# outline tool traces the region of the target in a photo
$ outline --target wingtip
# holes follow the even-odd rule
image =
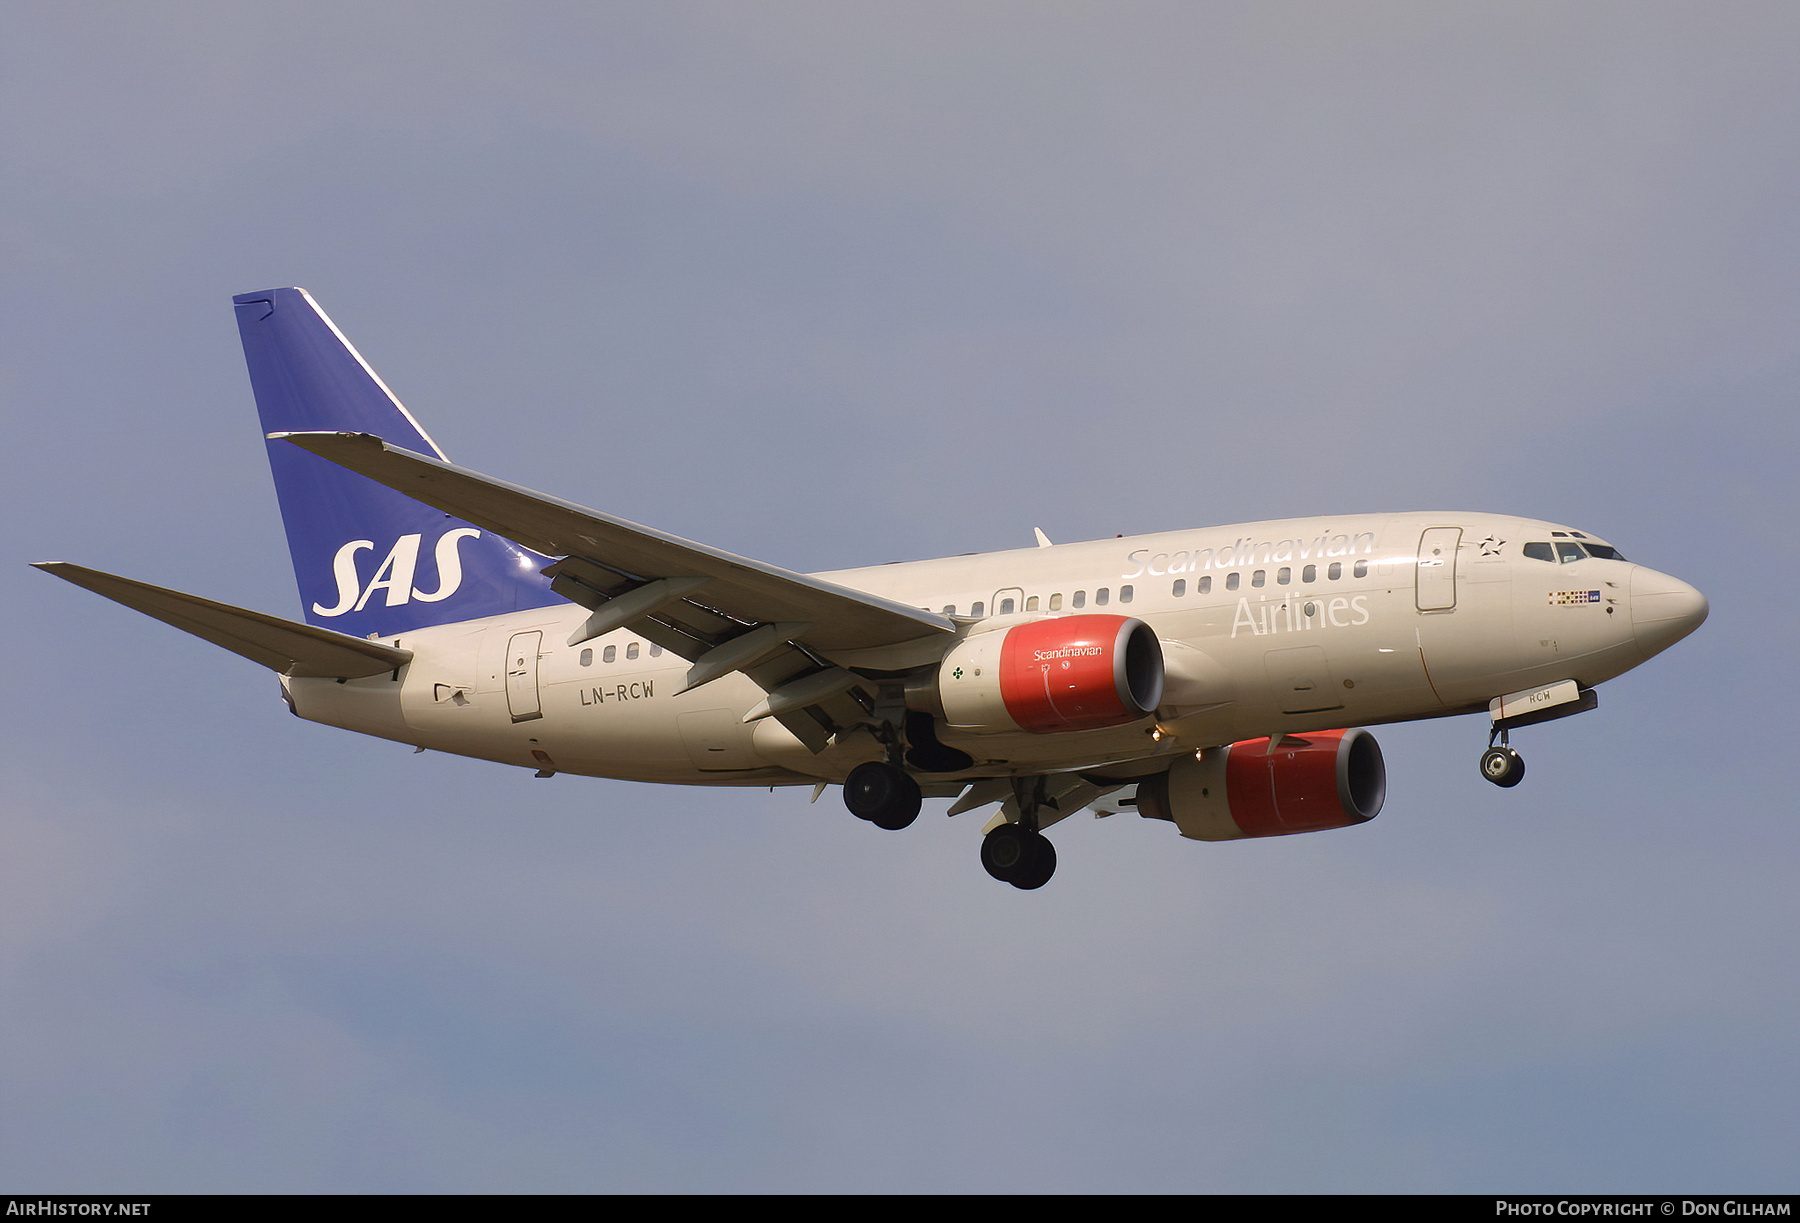
[[[384,446],[386,441],[377,435],[365,432],[347,431],[277,431],[265,434],[267,440],[281,440],[309,449],[318,446],[330,445],[336,442],[368,442]]]
[[[298,285],[286,285],[241,292],[233,295],[233,303],[244,304],[267,299],[276,294],[283,293],[297,293],[311,297],[309,291]]]

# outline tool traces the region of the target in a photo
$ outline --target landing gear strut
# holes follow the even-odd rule
[[[1038,831],[1040,806],[1056,806],[1047,796],[1047,779],[1042,776],[1013,777],[1014,800],[1018,809],[1018,820],[995,827],[985,836],[981,849],[981,864],[991,876],[1022,890],[1036,890],[1049,881],[1057,866],[1054,846]]]
[[[852,770],[843,785],[844,802],[852,814],[887,830],[900,830],[914,822],[922,806],[922,794],[919,786],[904,770],[884,762],[865,762]]]
[[[1525,763],[1521,755],[1508,745],[1508,733],[1506,729],[1497,728],[1490,733],[1490,745],[1482,754],[1479,767],[1483,778],[1502,788],[1510,788],[1519,784],[1525,776]]]

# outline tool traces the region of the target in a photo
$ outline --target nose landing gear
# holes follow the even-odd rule
[[[1489,745],[1482,755],[1479,768],[1484,779],[1503,788],[1515,787],[1524,779],[1525,767],[1522,757],[1508,745],[1508,732],[1512,729],[1539,724],[1595,709],[1599,703],[1597,693],[1591,688],[1583,688],[1572,678],[1496,697],[1489,702],[1491,725]]]
[[[1525,763],[1521,755],[1509,746],[1507,729],[1497,728],[1490,735],[1490,746],[1482,753],[1479,766],[1481,774],[1488,781],[1502,788],[1510,788],[1519,784],[1525,776]]]

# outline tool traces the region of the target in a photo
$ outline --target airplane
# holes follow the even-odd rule
[[[1223,841],[1351,827],[1374,819],[1386,798],[1386,764],[1369,726],[1486,711],[1490,730],[1478,769],[1495,786],[1516,787],[1525,771],[1509,732],[1596,708],[1596,688],[1693,633],[1709,613],[1705,596],[1685,582],[1635,563],[1593,533],[1505,514],[1414,512],[1271,521],[1055,545],[1038,529],[1035,547],[807,575],[724,552],[453,465],[304,289],[281,288],[238,295],[233,301],[304,610],[304,624],[62,562],[36,566],[277,671],[285,704],[298,717],[411,745],[556,774],[713,786],[837,786],[851,814],[889,831],[911,825],[927,797],[952,799],[949,815],[990,807],[979,856],[989,875],[1024,891],[1044,886],[1057,864],[1046,829],[1080,810],[1163,819],[1190,840]]]

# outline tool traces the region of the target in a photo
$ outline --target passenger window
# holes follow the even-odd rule
[[[581,651],[579,657],[579,664],[584,667],[592,666],[593,657],[593,651],[590,647]]]
[[[955,616],[955,604],[950,605],[945,605],[942,610],[942,614],[949,616]]]
[[[1226,589],[1229,591],[1235,591],[1239,589],[1241,575],[1235,571],[1227,575],[1226,582]]]
[[[663,652],[663,647],[653,643],[649,652],[649,657],[654,658],[659,657]]]
[[[1199,578],[1196,590],[1197,594],[1205,594],[1210,593],[1212,582],[1211,575],[1207,575]]]
[[[1302,569],[1302,582],[1306,584],[1314,583],[1317,579],[1317,566],[1309,564]]]
[[[1084,607],[1086,597],[1084,591],[1075,591],[1071,599],[1071,607],[1078,609]]]
[[[1186,583],[1185,579],[1177,579],[1173,582],[1172,591],[1173,597],[1179,598],[1185,596],[1186,588]]]
[[[1049,610],[1053,611],[1060,610],[1062,606],[1062,597],[1061,593],[1054,593],[1049,600]]]
[[[1039,596],[1029,596],[1026,600],[1025,610],[1028,612],[1036,612],[1039,608]]]
[[[970,615],[977,618],[982,617],[985,613],[985,603],[982,601],[976,601],[971,606],[971,611]]]
[[[1251,586],[1255,588],[1260,588],[1264,586],[1266,581],[1266,570],[1259,569],[1252,572]]]
[[[1129,603],[1133,601],[1134,595],[1134,587],[1130,585],[1121,586],[1120,595],[1120,603]]]
[[[617,652],[617,645],[608,645],[603,649],[602,659],[604,663],[611,663],[615,661]]]
[[[626,658],[630,660],[639,658],[640,647],[639,643],[634,641],[628,644],[626,650]]]
[[[1000,602],[997,614],[1002,615],[1006,615],[1013,614],[1015,610],[1015,602],[1013,598],[1009,597],[1004,599]]]
[[[1342,573],[1342,567],[1341,563],[1334,562],[1328,568],[1327,575],[1329,580],[1334,581],[1340,580]]]
[[[1366,576],[1368,571],[1368,562],[1365,560],[1359,560],[1355,562],[1353,570],[1353,576],[1357,578],[1362,578]]]
[[[1276,580],[1278,585],[1285,586],[1291,584],[1292,572],[1290,567],[1283,567],[1278,570]]]
[[[1095,602],[1097,606],[1104,606],[1108,604],[1110,596],[1108,588],[1099,588],[1096,593]]]

